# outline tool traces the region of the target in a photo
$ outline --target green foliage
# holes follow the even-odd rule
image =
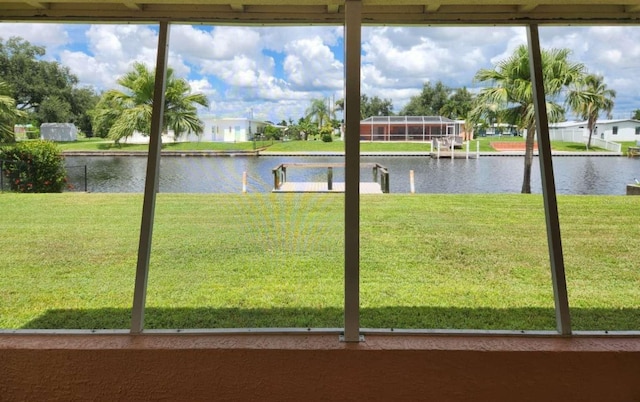
[[[333,140],[333,127],[329,124],[325,124],[322,128],[319,133],[322,141],[325,142],[332,142]]]
[[[71,105],[58,96],[53,95],[45,98],[40,105],[37,115],[38,121],[45,123],[68,122],[72,120]]]
[[[407,105],[403,108],[400,114],[410,116],[431,116],[438,115],[440,111],[446,103],[451,92],[451,88],[447,87],[443,82],[439,81],[433,87],[430,82],[424,83],[422,91],[419,95],[411,97],[411,98]]]
[[[640,109],[636,109],[634,112],[633,116],[632,117],[633,119],[640,120]]]
[[[271,125],[269,125],[264,128],[264,135],[267,139],[280,140],[282,136],[282,130],[278,128]]]
[[[310,106],[307,108],[306,113],[305,119],[309,122],[315,122],[317,125],[317,127],[322,127],[330,118],[329,108],[325,99],[320,98],[316,99],[312,99]]]
[[[464,87],[462,88],[458,88],[446,101],[444,105],[440,108],[439,113],[441,116],[453,119],[466,119],[467,114],[469,113],[473,106],[474,96]]]
[[[26,131],[26,134],[27,138],[32,140],[39,139],[40,137],[40,129],[35,127]]]
[[[607,112],[608,117],[611,118],[611,113],[614,106],[615,90],[610,89],[605,85],[603,76],[592,74],[588,74],[573,82],[567,96],[566,102],[573,111],[579,116],[587,121],[589,136],[587,144],[587,149],[591,147],[591,142],[596,122],[601,112]]]
[[[25,113],[17,109],[15,101],[10,95],[10,89],[6,82],[0,81],[0,143],[9,143],[15,141],[14,125],[22,118],[25,117]]]
[[[112,89],[106,92],[96,106],[92,114],[93,123],[97,136],[104,136],[106,131],[108,137],[118,143],[121,139],[129,137],[136,131],[148,135],[151,130],[151,119],[153,104],[155,81],[155,72],[150,70],[143,63],[135,63],[132,70],[118,80],[118,84],[123,87],[124,91]],[[185,133],[192,132],[200,135],[204,129],[204,125],[198,118],[195,104],[208,107],[208,99],[201,93],[191,94],[188,82],[184,79],[175,77],[173,70],[167,68],[164,112],[162,130],[173,130],[175,138]]]
[[[380,99],[377,95],[370,98],[365,94],[362,94],[361,97],[360,109],[361,113],[361,119],[373,116],[389,116],[393,115],[393,105],[391,99]]]
[[[433,86],[428,82],[424,84],[421,94],[411,98],[409,102],[401,111],[400,115],[417,116],[433,116],[438,115],[453,119],[465,119],[468,113],[472,108],[474,97],[465,87],[456,89],[455,91],[439,81]]]
[[[55,143],[48,141],[26,141],[0,149],[0,158],[3,162],[2,174],[9,179],[11,190],[24,193],[53,193],[62,191],[66,180],[66,172],[64,166],[64,160]]]
[[[315,139],[318,133],[318,126],[307,118],[300,118],[296,127],[290,127],[290,131],[297,131],[301,140],[306,140]]]
[[[68,122],[76,124],[83,131],[91,132],[87,112],[95,103],[95,94],[93,90],[87,88],[81,89],[76,88],[78,81],[77,77],[71,73],[69,69],[54,61],[48,61],[44,59],[46,52],[44,47],[34,45],[20,37],[12,37],[4,42],[0,39],[0,75],[10,88],[8,95],[15,100],[17,109],[30,112],[38,125],[47,122]]]
[[[69,121],[74,123],[78,129],[85,133],[88,136],[93,136],[93,131],[91,115],[90,113],[97,104],[100,98],[100,97],[92,88],[74,88],[72,91],[72,96],[70,100],[71,111],[73,118]]]
[[[530,70],[528,48],[523,45],[517,48],[511,56],[499,62],[494,69],[482,69],[476,73],[475,80],[481,82],[489,82],[492,86],[483,89],[479,94],[473,110],[469,114],[469,120],[478,123],[482,121],[493,123],[505,122],[527,131],[525,151],[525,160],[522,193],[531,193],[531,188],[530,184],[534,137],[536,130],[534,103]],[[571,52],[567,49],[553,49],[549,50],[541,49],[542,67],[544,92],[548,100],[546,108],[549,122],[556,122],[564,117],[564,110],[562,106],[552,100],[558,97],[563,90],[574,82],[580,80],[584,73],[585,68],[583,64],[570,61],[568,57]]]
[[[361,94],[360,105],[360,118],[363,119],[373,116],[389,116],[393,115],[393,105],[391,99],[382,99],[377,96],[370,97],[365,94]],[[344,99],[340,98],[335,103],[336,110],[344,111]],[[338,129],[340,121],[337,126],[333,121],[332,123],[334,127]]]

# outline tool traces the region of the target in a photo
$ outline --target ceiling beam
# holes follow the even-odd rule
[[[424,6],[424,13],[431,13],[436,12],[440,9],[441,5],[442,4],[436,3],[431,3]]]
[[[338,13],[339,11],[339,5],[337,4],[331,4],[327,5],[327,12],[330,13]]]
[[[529,4],[519,5],[517,9],[518,12],[530,12],[534,10],[534,9],[538,7],[538,4],[532,3],[533,4]]]
[[[47,9],[49,8],[49,4],[41,2],[35,1],[25,1],[26,5],[27,3],[28,5],[38,9]]]
[[[236,3],[231,3],[233,4],[230,4],[232,10],[238,12],[244,12],[244,5]]]
[[[625,8],[625,10],[626,12],[631,13],[640,12],[640,5],[630,5]]]
[[[129,1],[125,1],[123,4],[128,8],[132,10],[140,11],[142,10],[142,6],[140,4],[133,2]]]

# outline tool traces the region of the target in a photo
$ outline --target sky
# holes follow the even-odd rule
[[[304,115],[313,98],[338,99],[343,97],[344,75],[343,27],[336,26],[269,27],[170,25],[169,65],[178,76],[187,79],[194,91],[206,94],[210,102],[209,109],[200,112],[219,117],[243,117],[274,121],[296,120]],[[362,27],[362,93],[392,100],[395,113],[399,112],[412,96],[419,94],[424,83],[441,81],[451,88],[465,87],[476,93],[485,84],[474,82],[473,77],[480,68],[492,68],[501,60],[509,56],[517,46],[527,43],[525,27],[379,27]],[[5,40],[12,36],[19,36],[46,49],[45,59],[58,61],[79,78],[80,85],[92,87],[98,92],[118,87],[116,80],[129,70],[133,62],[142,62],[154,68],[158,35],[157,25],[108,25],[0,23],[0,37]],[[640,26],[540,26],[542,48],[570,48],[572,61],[584,63],[589,72],[603,75],[607,86],[617,91],[613,118],[629,118],[635,109],[640,109]]]

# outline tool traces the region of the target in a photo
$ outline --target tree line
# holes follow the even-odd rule
[[[38,128],[42,123],[55,122],[72,122],[83,132],[91,132],[91,117],[89,113],[99,100],[99,95],[92,89],[79,86],[77,77],[66,67],[57,62],[44,59],[47,50],[43,47],[34,45],[20,37],[11,37],[5,41],[0,38],[0,142],[10,142],[14,140],[13,124],[31,124]]]

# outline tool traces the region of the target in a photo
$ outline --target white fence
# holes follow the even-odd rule
[[[582,143],[586,144],[588,141],[588,134],[586,130],[578,129],[561,129],[559,130],[549,130],[550,140],[553,141],[569,142]],[[591,139],[591,146],[602,148],[614,152],[621,152],[622,145],[616,142],[612,142],[601,139],[594,135]]]

